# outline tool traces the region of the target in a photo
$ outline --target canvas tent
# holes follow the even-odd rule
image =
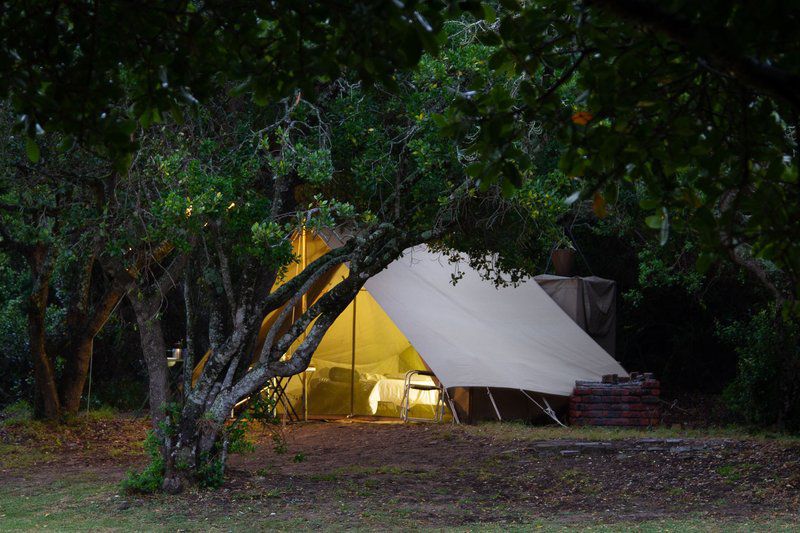
[[[531,280],[516,287],[497,288],[466,265],[455,266],[422,246],[404,251],[404,255],[368,281],[354,301],[332,325],[313,356],[309,371],[292,379],[286,387],[286,398],[296,412],[318,415],[398,416],[405,371],[429,368],[455,398],[458,410],[469,410],[473,391],[496,391],[501,398],[503,393],[525,391],[534,397],[567,398],[577,379],[599,379],[604,373],[626,374],[620,365],[567,316],[539,285]],[[296,250],[301,259],[287,279],[330,248],[339,244],[335,238],[303,235],[296,240]],[[301,305],[309,305],[348,274],[344,264],[318,283]],[[430,410],[434,395],[419,393],[414,399],[418,411]],[[455,286],[451,282],[456,267],[463,276]],[[265,318],[262,335],[274,319],[275,313]],[[535,408],[526,400],[527,408]]]

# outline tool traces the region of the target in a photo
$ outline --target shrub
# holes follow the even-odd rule
[[[720,337],[733,345],[738,357],[738,377],[725,389],[724,397],[730,408],[749,422],[760,425],[778,425],[790,431],[800,431],[800,342],[800,326],[796,319],[782,317],[775,308],[768,308],[754,315],[750,320],[733,323],[719,329]]]
[[[200,487],[205,488],[218,488],[223,484],[224,478],[224,463],[220,458],[214,459],[210,459],[207,457],[203,457],[200,465],[197,470],[197,480]]]
[[[155,433],[151,429],[148,433],[143,445],[145,450],[150,457],[151,461],[145,469],[140,472],[129,471],[122,482],[122,489],[128,493],[139,493],[146,494],[156,492],[160,490],[164,480],[165,468],[164,461],[161,453],[159,440]]]
[[[28,346],[27,327],[27,319],[25,311],[25,288],[29,283],[25,269],[14,263],[8,255],[0,251],[0,345],[3,351],[0,361],[0,407],[6,404],[13,403],[22,398],[32,398],[33,384],[33,370]]]

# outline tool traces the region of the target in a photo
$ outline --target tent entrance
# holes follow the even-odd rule
[[[304,417],[339,416],[380,417],[400,418],[404,392],[406,373],[411,370],[430,371],[419,354],[367,290],[363,289],[330,327],[313,356],[308,371],[289,382],[285,389],[285,396],[297,413],[304,413]],[[432,391],[412,391],[410,398],[410,415],[416,418],[434,418],[437,402],[436,393]],[[433,378],[421,375],[418,380],[428,380],[433,384]],[[278,405],[278,413],[287,411],[286,407]],[[445,417],[451,418],[448,407]]]

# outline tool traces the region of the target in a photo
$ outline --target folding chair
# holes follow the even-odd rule
[[[441,422],[444,414],[444,391],[441,383],[414,383],[412,379],[416,376],[424,376],[435,377],[432,372],[421,370],[410,370],[405,375],[403,397],[401,407],[401,417],[404,422],[414,421],[419,422]],[[414,417],[410,416],[410,395],[411,391],[419,391],[424,392],[437,390],[437,400],[434,409],[434,418],[430,418]]]

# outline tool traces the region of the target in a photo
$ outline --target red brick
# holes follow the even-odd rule
[[[621,416],[625,418],[647,418],[647,417],[643,412],[639,411],[622,411],[619,416]]]
[[[603,383],[582,381],[576,382],[573,394],[569,403],[569,420],[576,425],[644,427],[658,424],[660,412],[658,404],[661,384],[653,378],[642,381],[634,381],[622,383]]]

